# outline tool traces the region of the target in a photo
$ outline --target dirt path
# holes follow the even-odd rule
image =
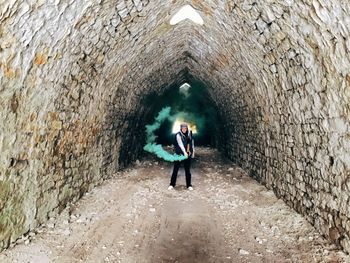
[[[197,157],[192,166],[194,191],[189,191],[184,187],[185,179],[181,167],[177,187],[171,191],[167,190],[172,164],[158,161],[151,156],[122,172],[117,173],[115,178],[109,180],[86,195],[76,204],[69,207],[58,218],[52,219],[44,226],[20,240],[18,245],[0,254],[0,263],[25,262],[179,262],[183,263],[198,262],[335,262],[350,262],[350,258],[325,241],[301,216],[289,208],[271,192],[248,177],[242,170],[226,160],[221,159],[217,152],[206,148],[198,149]]]

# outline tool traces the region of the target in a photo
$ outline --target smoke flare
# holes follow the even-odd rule
[[[150,125],[146,125],[146,129],[147,141],[146,139],[147,144],[142,148],[146,151],[154,154],[158,157],[170,162],[179,161],[185,160],[187,158],[184,156],[175,154],[171,154],[164,150],[161,144],[156,144],[156,141],[155,143],[157,136],[153,133],[158,129],[159,129],[161,125],[166,119],[170,119],[171,117],[170,113],[171,109],[171,107],[165,107],[159,112],[157,118],[156,116],[155,121],[154,123]]]

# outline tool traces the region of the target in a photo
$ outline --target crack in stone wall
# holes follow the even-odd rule
[[[350,136],[349,132],[350,100],[350,64],[349,60],[350,40],[348,25],[350,21],[350,4],[344,1],[295,1],[291,0],[257,1],[249,0],[227,1],[150,1],[132,0],[87,1],[77,0],[66,3],[54,1],[10,1],[0,3],[0,249],[62,210],[67,203],[76,201],[87,191],[139,156],[142,150],[143,126],[153,110],[142,101],[149,94],[161,94],[174,83],[182,84],[187,73],[208,85],[210,93],[224,121],[223,135],[227,142],[222,150],[232,159],[308,219],[321,232],[350,252],[350,178]],[[185,20],[174,27],[169,25],[170,18],[183,4],[190,4],[199,11],[205,21],[201,27]]]

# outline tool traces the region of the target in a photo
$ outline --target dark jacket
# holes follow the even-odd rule
[[[179,155],[184,155],[184,154],[177,140],[177,136],[180,136],[182,144],[183,144],[185,151],[187,151],[188,144],[189,146],[189,150],[191,155],[193,152],[193,142],[192,131],[189,131],[188,136],[187,136],[180,131],[179,132],[175,134],[174,143],[175,149],[175,153]]]

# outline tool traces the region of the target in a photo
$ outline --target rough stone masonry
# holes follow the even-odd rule
[[[218,107],[225,127],[221,135],[227,142],[222,151],[257,180],[271,189],[288,204],[303,215],[324,235],[350,252],[350,60],[350,2],[339,0],[181,0],[177,1],[119,0],[76,0],[68,1],[46,0],[9,0],[0,2],[0,250],[7,247],[19,237],[61,211],[67,203],[77,200],[87,191],[142,154],[145,121],[154,113],[145,98],[153,94],[160,95],[171,85],[182,82],[190,75],[210,86],[210,94]],[[203,18],[204,25],[197,25],[188,20],[173,26],[168,23],[171,18],[185,4],[191,4]]]

